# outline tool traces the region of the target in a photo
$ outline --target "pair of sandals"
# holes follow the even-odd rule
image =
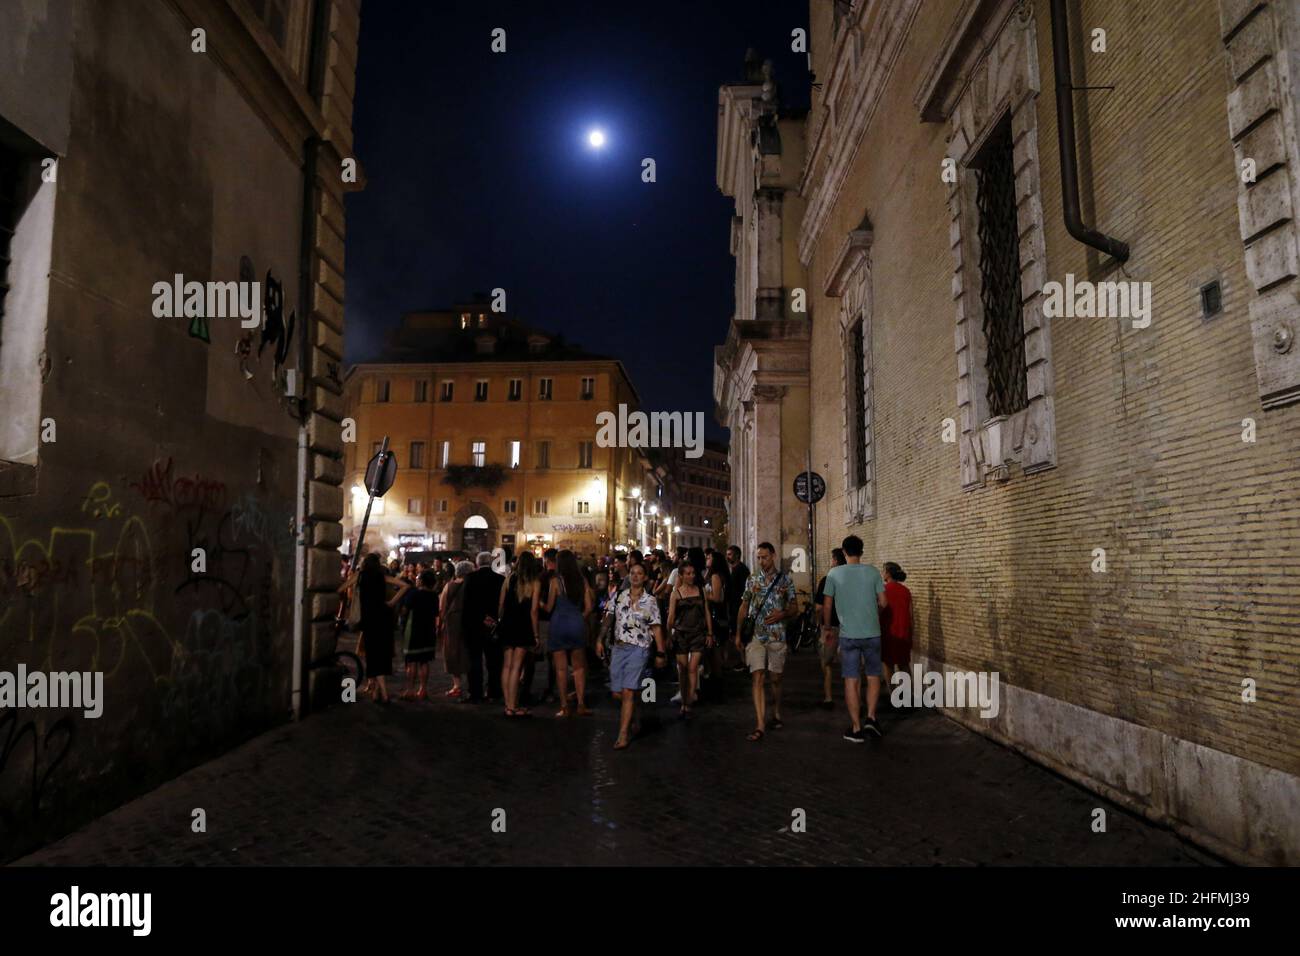
[[[504,710],[504,715],[509,718],[522,718],[531,717],[531,711],[526,708],[518,708],[512,709],[507,706]]]
[[[558,719],[574,716],[592,716],[594,712],[589,708],[585,706],[580,706],[571,708],[566,706],[556,713],[555,717]]]
[[[761,741],[765,735],[765,730],[761,729],[756,729],[747,736],[747,740],[754,742]],[[768,725],[768,729],[773,730],[781,730],[784,726],[783,721],[779,718],[773,718]]]

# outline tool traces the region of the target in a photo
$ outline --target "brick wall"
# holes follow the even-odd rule
[[[1238,229],[1236,172],[1226,117],[1227,75],[1216,2],[1148,4],[1085,0],[1071,7],[1075,83],[1117,85],[1114,91],[1075,94],[1084,220],[1132,245],[1123,274],[1100,273],[1097,254],[1066,235],[1062,220],[1048,3],[1033,3],[1042,91],[1036,102],[1048,278],[1150,280],[1154,315],[1144,331],[1110,319],[1050,319],[1058,464],[1047,471],[964,493],[960,486],[957,445],[940,441],[943,419],[958,418],[947,191],[939,176],[948,124],[920,122],[913,98],[956,13],[957,2],[924,4],[809,264],[814,317],[811,419],[814,467],[828,478],[829,493],[819,512],[818,565],[849,530],[865,538],[869,559],[902,563],[915,599],[918,651],[957,667],[1001,671],[1004,682],[1293,774],[1300,771],[1300,704],[1295,693],[1300,653],[1300,405],[1265,412],[1260,405],[1247,307],[1250,293]],[[872,222],[874,423],[877,512],[864,526],[844,528],[837,301],[819,295],[839,243],[867,214]],[[1202,321],[1197,287],[1215,277],[1223,283],[1223,314]],[[1087,53],[1087,30],[1106,28],[1108,53]],[[1106,548],[1108,572],[1091,572],[1093,548]],[[1241,702],[1243,678],[1258,682],[1258,702]],[[1240,439],[1246,416],[1259,423],[1255,444]]]

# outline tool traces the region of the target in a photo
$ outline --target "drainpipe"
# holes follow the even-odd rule
[[[307,522],[310,481],[310,460],[308,429],[312,407],[308,382],[310,358],[310,332],[312,325],[313,260],[315,244],[315,174],[321,141],[314,132],[305,140],[300,239],[299,288],[299,308],[304,314],[299,323],[297,384],[300,389],[297,468],[298,488],[295,521],[297,540],[295,552],[295,586],[292,679],[292,708],[295,721],[304,715],[303,692],[307,677],[305,646],[310,619],[307,588],[309,533]],[[319,105],[322,97],[328,22],[329,0],[314,0],[312,7],[312,27],[309,50],[307,84],[312,101]]]
[[[1065,225],[1070,235],[1085,244],[1108,254],[1120,262],[1126,261],[1130,253],[1128,244],[1084,225],[1080,209],[1073,102],[1073,88],[1069,49],[1069,25],[1065,0],[1050,0],[1053,54],[1055,73],[1058,140]]]

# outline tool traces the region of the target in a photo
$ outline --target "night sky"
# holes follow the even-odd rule
[[[712,346],[722,343],[733,307],[734,262],[727,249],[733,204],[715,184],[716,108],[719,84],[742,80],[746,47],[775,62],[783,106],[808,106],[807,59],[790,51],[792,29],[807,26],[807,0],[751,0],[595,3],[440,0],[430,4],[369,0],[363,4],[354,122],[355,151],[368,176],[367,188],[347,198],[347,362],[362,361],[374,354],[405,311],[442,308],[497,287],[506,289],[508,310],[518,319],[624,361],[647,410],[704,411],[713,437],[726,437],[712,421]],[[608,142],[602,151],[590,150],[585,137],[592,127],[604,129]],[[491,30],[506,29],[507,53],[491,53]],[[641,182],[641,160],[655,158],[657,183]]]

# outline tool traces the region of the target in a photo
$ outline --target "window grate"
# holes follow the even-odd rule
[[[1003,120],[992,134],[982,153],[980,167],[976,169],[980,277],[981,281],[980,296],[983,307],[983,330],[986,344],[987,398],[990,416],[1009,415],[1028,406],[1023,322],[1020,293],[1020,262],[1013,151],[1009,120]]]
[[[855,487],[864,487],[867,483],[867,462],[865,365],[866,359],[865,324],[860,318],[852,327],[852,342],[851,393],[853,397],[853,415],[851,439],[853,443],[853,474]]]

